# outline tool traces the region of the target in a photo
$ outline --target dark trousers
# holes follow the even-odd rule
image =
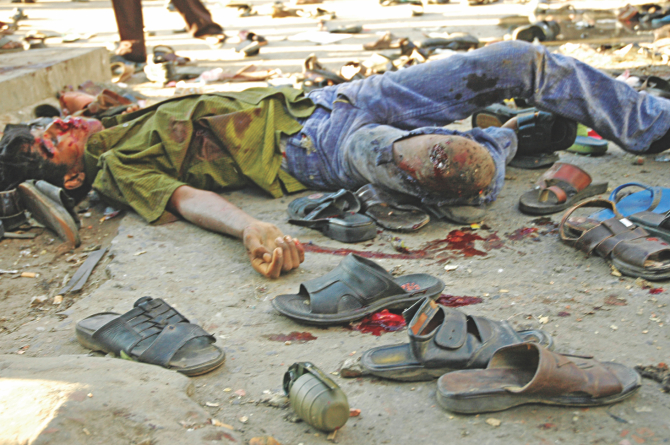
[[[141,0],[111,0],[121,40],[117,53],[132,61],[139,62],[146,62],[146,57]],[[217,35],[223,33],[223,28],[213,21],[210,13],[200,0],[172,0],[175,7],[185,20],[189,33],[194,37],[200,37],[208,35]]]

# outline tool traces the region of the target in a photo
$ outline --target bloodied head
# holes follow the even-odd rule
[[[68,118],[64,120],[56,119],[47,125],[8,125],[0,142],[0,182],[3,188],[12,187],[28,179],[43,179],[57,186],[73,189],[82,185],[84,178],[84,150],[90,135],[103,129],[101,123],[95,119],[75,118]]]
[[[418,135],[394,143],[394,159],[397,166],[417,180],[419,184],[427,190],[444,197],[473,197],[479,195],[489,186],[495,175],[495,165],[491,156],[486,148],[476,142],[461,136],[447,135]]]

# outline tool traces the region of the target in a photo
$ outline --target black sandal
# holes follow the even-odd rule
[[[394,277],[373,261],[349,253],[335,269],[321,277],[301,283],[299,294],[280,295],[272,300],[273,307],[282,314],[297,321],[320,326],[326,326],[349,323],[383,309],[403,309],[426,297],[433,298],[440,294],[445,285],[441,280],[427,274],[411,274],[398,277]]]
[[[373,239],[377,234],[375,222],[368,216],[356,213],[361,209],[359,199],[351,192],[343,189],[334,193],[319,193],[296,199],[289,204],[287,211],[289,215],[289,223],[318,230],[328,237],[341,242],[352,243]]]
[[[217,340],[197,325],[191,323],[171,306],[162,300],[143,297],[136,301],[132,310],[122,315],[109,312],[96,314],[77,322],[76,331],[77,340],[88,349],[110,353],[142,362],[157,365],[180,372],[188,376],[194,376],[206,373],[222,365],[225,359],[225,352],[212,344]]]

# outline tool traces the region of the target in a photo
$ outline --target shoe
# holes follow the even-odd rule
[[[74,208],[74,201],[60,188],[41,180],[30,180],[20,184],[17,189],[21,199],[22,203],[34,219],[56,233],[64,241],[68,242],[72,248],[78,247],[81,243],[78,231],[80,223]]]
[[[15,188],[7,191],[0,192],[0,220],[3,224],[4,230],[11,231],[17,228],[28,221],[27,220],[21,200],[21,198]]]

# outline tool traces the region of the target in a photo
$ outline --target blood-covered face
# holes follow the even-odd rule
[[[84,152],[89,136],[104,129],[99,120],[77,117],[69,117],[65,119],[56,118],[46,129],[32,129],[35,142],[31,150],[38,153],[47,160],[56,164],[68,166],[70,171],[84,171]]]

